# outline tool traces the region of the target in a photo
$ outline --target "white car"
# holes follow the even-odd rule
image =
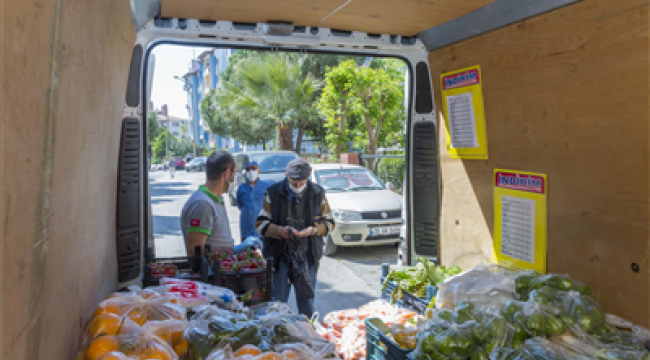
[[[334,216],[335,230],[324,239],[324,254],[328,256],[334,255],[338,246],[368,246],[399,242],[400,230],[402,223],[402,197],[391,190],[385,185],[370,171],[364,167],[353,165],[327,164],[314,164],[312,168],[311,180],[324,188],[326,192],[326,197]]]

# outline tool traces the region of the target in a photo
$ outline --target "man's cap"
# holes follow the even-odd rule
[[[302,159],[298,158],[293,160],[287,164],[286,169],[286,173],[289,178],[293,180],[304,180],[309,178],[311,174],[311,168],[310,164],[306,161]]]
[[[248,168],[250,166],[255,166],[259,167],[259,164],[255,161],[252,161],[248,162],[245,166],[245,168]]]

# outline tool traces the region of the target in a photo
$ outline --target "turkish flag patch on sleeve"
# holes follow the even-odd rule
[[[200,220],[198,219],[191,219],[190,224],[191,226],[196,227],[200,226]]]

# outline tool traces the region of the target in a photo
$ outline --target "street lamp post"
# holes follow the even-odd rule
[[[196,145],[196,138],[195,134],[196,130],[192,133],[193,151],[193,157],[197,156],[196,150],[197,152]],[[175,74],[174,79],[175,79],[183,82],[186,87],[192,88],[193,85],[182,78],[176,75]],[[190,110],[191,114],[191,118],[192,122],[190,123],[194,124],[195,123],[194,118],[194,112]],[[191,96],[192,100],[194,100],[193,89],[192,90],[192,94]],[[190,107],[191,109],[191,104]]]

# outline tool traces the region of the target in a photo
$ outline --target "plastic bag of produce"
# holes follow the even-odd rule
[[[188,309],[192,309],[199,306],[208,305],[211,303],[211,300],[207,297],[195,292],[190,291],[186,291],[183,287],[167,285],[150,287],[146,290],[151,290],[156,292],[159,294],[170,295],[174,297],[174,301],[173,299],[172,302],[176,303]]]
[[[608,325],[603,329],[607,330],[604,335],[597,329],[593,335],[598,339],[606,343],[615,342],[627,346],[639,349],[644,349],[650,351],[650,331],[646,328],[634,324],[622,318],[612,314],[606,314],[606,321]]]
[[[590,332],[594,331],[606,323],[606,315],[601,305],[594,299],[592,297],[583,295],[577,291],[573,290],[566,293],[561,294],[563,302],[562,309],[562,319],[568,327],[573,327],[573,325],[578,325],[585,331]]]
[[[295,315],[295,312],[291,309],[287,303],[274,301],[272,302],[266,302],[254,305],[249,307],[249,310],[252,314],[254,318],[262,318],[266,316],[275,317],[273,316]]]
[[[335,345],[331,343],[326,347],[317,352],[304,344],[300,343],[290,344],[279,345],[273,348],[284,360],[313,360],[334,359],[338,358]]]
[[[236,321],[248,321],[249,317],[246,313],[240,312],[234,312],[219,308],[218,306],[212,305],[202,305],[194,308],[194,315],[192,315],[191,320],[206,320],[214,316],[229,319],[233,319]]]
[[[417,346],[414,352],[414,356],[416,360],[440,359],[463,360],[470,359],[470,355],[474,359],[487,359],[488,353],[478,345],[475,339],[475,333],[479,323],[472,321],[462,324],[451,324],[446,321],[440,321],[434,320],[429,322],[428,326],[417,334]]]
[[[166,321],[152,321],[145,324],[144,331],[155,334],[167,342],[172,348],[177,355],[181,358],[187,353],[188,345],[188,341],[185,332],[190,323],[186,320],[168,320]]]
[[[225,348],[228,346],[234,351],[246,345],[253,345],[262,349],[269,349],[270,344],[263,343],[262,334],[259,327],[255,321],[235,321],[230,318],[225,318],[216,316],[212,316],[206,320],[192,320],[186,331],[186,336],[188,340],[188,351],[189,359],[194,360],[201,360],[206,358],[213,350]]]
[[[561,311],[554,307],[534,302],[522,302],[514,300],[505,304],[501,310],[501,313],[508,322],[514,326],[514,342],[519,342],[529,337],[548,337],[562,334],[567,329],[559,316]]]
[[[573,280],[567,275],[554,274],[540,275],[532,271],[528,271],[518,275],[515,280],[516,284],[516,290],[520,300],[526,300],[528,299],[527,295],[532,291],[546,287],[566,292],[572,291],[576,291],[583,295],[589,296],[593,296],[592,290],[586,285],[580,282]]]
[[[492,351],[489,356],[490,360],[578,360],[578,359],[567,354],[562,347],[543,338],[537,337],[536,338],[530,339],[516,349],[506,347],[498,348]]]
[[[243,305],[237,299],[236,295],[232,290],[218,286],[210,285],[202,282],[171,278],[162,278],[160,283],[164,286],[172,286],[172,292],[178,292],[186,295],[187,296],[201,296],[206,297],[217,304],[220,307],[230,310],[235,310],[242,309]]]
[[[143,359],[176,360],[180,359],[173,348],[162,338],[148,330],[144,329],[142,333],[138,334],[120,335],[111,335],[99,336],[93,339],[87,346],[83,347],[77,359],[92,360]]]
[[[648,360],[650,357],[650,353],[643,349],[635,349],[620,344],[614,343],[607,344],[600,341],[588,333],[584,331],[581,327],[576,325],[569,330],[571,331],[553,339],[553,342],[563,347],[571,355],[581,359],[612,360]]]
[[[175,297],[167,295],[161,295],[154,292],[146,298],[138,295],[133,295],[114,297],[106,300],[100,303],[94,313],[93,317],[103,314],[114,314],[122,316],[126,316],[132,320],[138,325],[142,326],[148,321],[175,320],[181,320],[186,318],[186,309],[178,304],[172,303]]]
[[[515,289],[515,278],[512,272],[506,271],[495,265],[488,266],[480,264],[473,268],[448,279],[438,286],[438,294],[436,298],[435,306],[439,308],[454,308],[457,303],[462,300],[471,300],[488,307],[499,308],[507,301],[514,299]]]

